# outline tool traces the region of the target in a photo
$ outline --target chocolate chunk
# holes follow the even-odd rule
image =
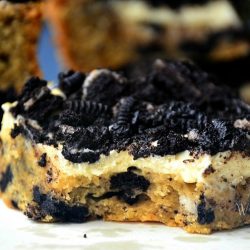
[[[118,192],[117,197],[130,205],[132,205],[138,202],[139,198],[142,193],[146,192],[150,185],[150,183],[145,177],[138,175],[130,170],[127,172],[120,173],[111,177],[110,182],[110,189]]]
[[[130,170],[127,172],[123,172],[111,177],[111,179],[110,184],[111,184],[110,188],[113,189],[125,190],[130,188],[133,189],[140,189],[138,190],[146,191],[148,188],[150,184],[148,180],[147,180],[142,176],[136,174]]]
[[[214,210],[213,212],[212,208],[206,208],[206,201],[204,196],[203,193],[200,197],[200,202],[198,206],[197,207],[198,219],[198,223],[202,225],[209,224],[210,224],[214,221],[215,217]]]
[[[82,205],[74,205],[72,206],[51,196],[51,195],[41,193],[38,186],[34,186],[33,191],[33,200],[37,203],[36,214],[30,214],[29,217],[38,217],[38,211],[42,219],[43,218],[47,215],[52,216],[55,220],[63,222],[84,222],[89,217],[89,213],[88,208]]]
[[[38,162],[38,165],[41,167],[46,167],[47,163],[47,159],[45,158],[47,158],[47,154],[45,153],[43,153],[40,158]]]
[[[9,165],[4,173],[2,173],[0,180],[0,186],[1,192],[5,192],[9,184],[12,182],[13,178],[13,174],[11,168],[11,166]]]

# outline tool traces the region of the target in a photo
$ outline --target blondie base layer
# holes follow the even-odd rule
[[[40,75],[40,71],[38,65],[36,53],[37,47],[37,41],[40,33],[41,25],[41,3],[38,1],[17,1],[1,1],[0,2],[0,68],[0,90],[7,90],[8,88],[13,87],[20,91],[22,88],[25,81],[33,75]]]
[[[151,72],[136,79],[128,79],[117,73],[105,69],[95,70],[88,74],[70,71],[59,75],[60,89],[49,90],[46,81],[35,78],[29,79],[16,103],[2,105],[5,110],[1,133],[0,184],[1,196],[8,205],[19,209],[34,220],[46,222],[82,222],[99,218],[110,221],[153,221],[184,228],[187,232],[208,234],[213,231],[236,228],[250,223],[250,211],[249,207],[250,193],[250,144],[249,131],[250,107],[235,97],[227,87],[217,87],[210,76],[189,63],[156,60]]]

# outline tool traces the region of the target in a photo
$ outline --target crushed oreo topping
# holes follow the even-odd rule
[[[121,126],[130,124],[132,119],[131,114],[131,110],[135,103],[135,99],[133,97],[129,97],[124,100],[124,101],[120,106],[119,111],[117,117],[117,124]]]
[[[53,95],[47,85],[47,82],[36,77],[32,77],[32,78],[28,80],[23,89],[22,94],[18,97],[17,101],[18,101],[17,105],[12,109],[13,114],[16,116],[21,113],[23,117],[33,120],[35,120],[41,123],[46,122],[46,117],[53,115],[54,110],[55,111],[62,105],[63,101],[62,97]]]
[[[31,78],[27,83],[22,93],[18,98],[18,103],[11,111],[17,119],[17,125],[12,132],[13,137],[21,133],[28,138],[36,142],[57,146],[61,144],[63,148],[62,153],[65,158],[75,163],[80,163],[84,162],[93,163],[99,160],[102,154],[107,155],[113,150],[120,151],[127,150],[136,159],[142,157],[172,155],[186,150],[214,154],[228,150],[243,152],[250,155],[249,126],[245,125],[250,121],[250,107],[239,99],[230,88],[217,84],[215,79],[189,62],[157,60],[154,64],[149,67],[148,73],[134,78],[125,76],[108,70],[95,70],[87,75],[81,87],[76,83],[77,87],[70,86],[70,91],[66,90],[66,99],[52,94],[45,81],[38,78]],[[60,77],[61,80],[76,74],[71,72]],[[63,86],[61,91],[65,91]]]
[[[108,70],[102,69],[104,70],[95,70],[90,73],[87,77],[83,85],[83,98],[87,101],[97,102],[98,103],[102,103],[106,105],[113,106],[120,98],[120,97],[124,95],[126,90],[126,79],[124,78],[120,75],[114,72]]]

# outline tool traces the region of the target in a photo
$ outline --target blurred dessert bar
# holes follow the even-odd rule
[[[242,39],[238,40],[238,36],[242,37],[243,27],[240,17],[230,2],[226,0],[212,1],[167,1],[133,0],[124,1],[120,0],[97,1],[87,0],[49,0],[46,11],[53,27],[55,40],[59,48],[66,67],[79,70],[90,70],[97,67],[104,67],[119,68],[136,60],[152,57],[193,57],[204,60],[219,61],[225,61],[243,57],[249,54],[250,48],[249,44]]]
[[[21,89],[26,79],[33,75],[40,75],[36,54],[37,44],[41,26],[41,7],[39,1],[0,1],[0,91],[4,91],[11,87],[17,90]]]

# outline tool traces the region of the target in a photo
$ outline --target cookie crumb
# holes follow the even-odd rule
[[[47,159],[45,158],[47,158],[47,154],[45,153],[44,152],[41,156],[39,162],[38,160],[38,165],[41,167],[46,167],[47,163]]]

